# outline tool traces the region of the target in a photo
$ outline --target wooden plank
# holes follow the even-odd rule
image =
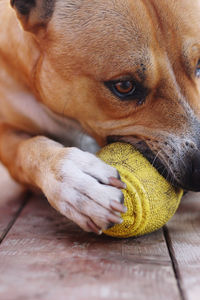
[[[184,198],[180,207],[177,213],[174,217],[168,224],[168,238],[167,236],[172,257],[173,257],[175,271],[179,280],[180,288],[185,299],[190,300],[200,300],[200,193],[188,193]]]
[[[0,163],[0,243],[5,236],[7,232],[12,225],[22,207],[24,202],[24,198],[22,196],[22,191],[21,187],[17,185],[14,181],[12,181],[7,172]]]
[[[39,299],[46,300],[101,300],[121,300],[126,299],[147,300],[181,300],[165,241],[161,230],[153,234],[135,239],[118,240],[103,236],[97,236],[83,232],[75,225],[54,211],[43,199],[33,198],[22,212],[15,225],[4,240],[0,249],[0,272],[1,276],[0,281],[0,299],[9,300],[34,300]]]

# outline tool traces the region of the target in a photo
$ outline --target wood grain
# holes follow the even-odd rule
[[[85,233],[72,223],[54,211],[43,199],[33,198],[22,212],[15,225],[4,240],[0,249],[0,273],[4,275],[0,279],[0,299],[9,300],[33,300],[37,299],[60,300],[90,300],[111,299],[161,300],[171,299],[177,300],[181,299],[163,235],[162,230],[150,235],[135,239],[118,240],[104,236],[97,236]]]
[[[22,207],[24,202],[24,197],[22,196],[23,192],[22,188],[13,181],[5,169],[0,162],[0,243],[5,236],[18,214],[18,213]]]
[[[200,300],[200,193],[188,193],[185,197],[177,213],[167,226],[169,234],[169,245],[170,245],[176,271],[184,297],[184,299],[191,300]]]

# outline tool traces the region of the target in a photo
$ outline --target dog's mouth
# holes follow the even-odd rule
[[[114,136],[110,136],[106,139],[108,144],[115,142],[121,142],[128,143],[134,146],[157,170],[167,181],[175,187],[180,187],[180,185],[176,180],[171,172],[168,168],[160,159],[157,154],[152,151],[145,141],[146,140],[141,140],[135,137]]]

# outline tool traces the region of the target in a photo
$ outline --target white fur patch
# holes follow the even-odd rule
[[[105,229],[110,222],[116,222],[120,215],[110,207],[111,200],[120,203],[122,198],[122,191],[119,189],[109,185],[109,177],[117,177],[117,171],[103,162],[92,154],[75,148],[70,148],[66,150],[66,157],[62,159],[57,169],[56,175],[48,171],[43,179],[42,189],[52,205],[54,207],[60,212],[78,224],[83,228],[87,218],[92,220],[96,225],[103,229]]]

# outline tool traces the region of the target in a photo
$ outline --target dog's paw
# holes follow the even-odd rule
[[[123,204],[124,202],[123,194],[120,188],[125,188],[125,184],[120,181],[119,175],[116,169],[108,165],[92,154],[87,152],[84,152],[76,148],[61,148],[52,158],[49,162],[49,165],[45,171],[42,188],[50,203],[54,208],[77,224],[86,231],[92,231],[99,234],[104,230],[114,225],[123,222],[119,214],[127,211]]]

